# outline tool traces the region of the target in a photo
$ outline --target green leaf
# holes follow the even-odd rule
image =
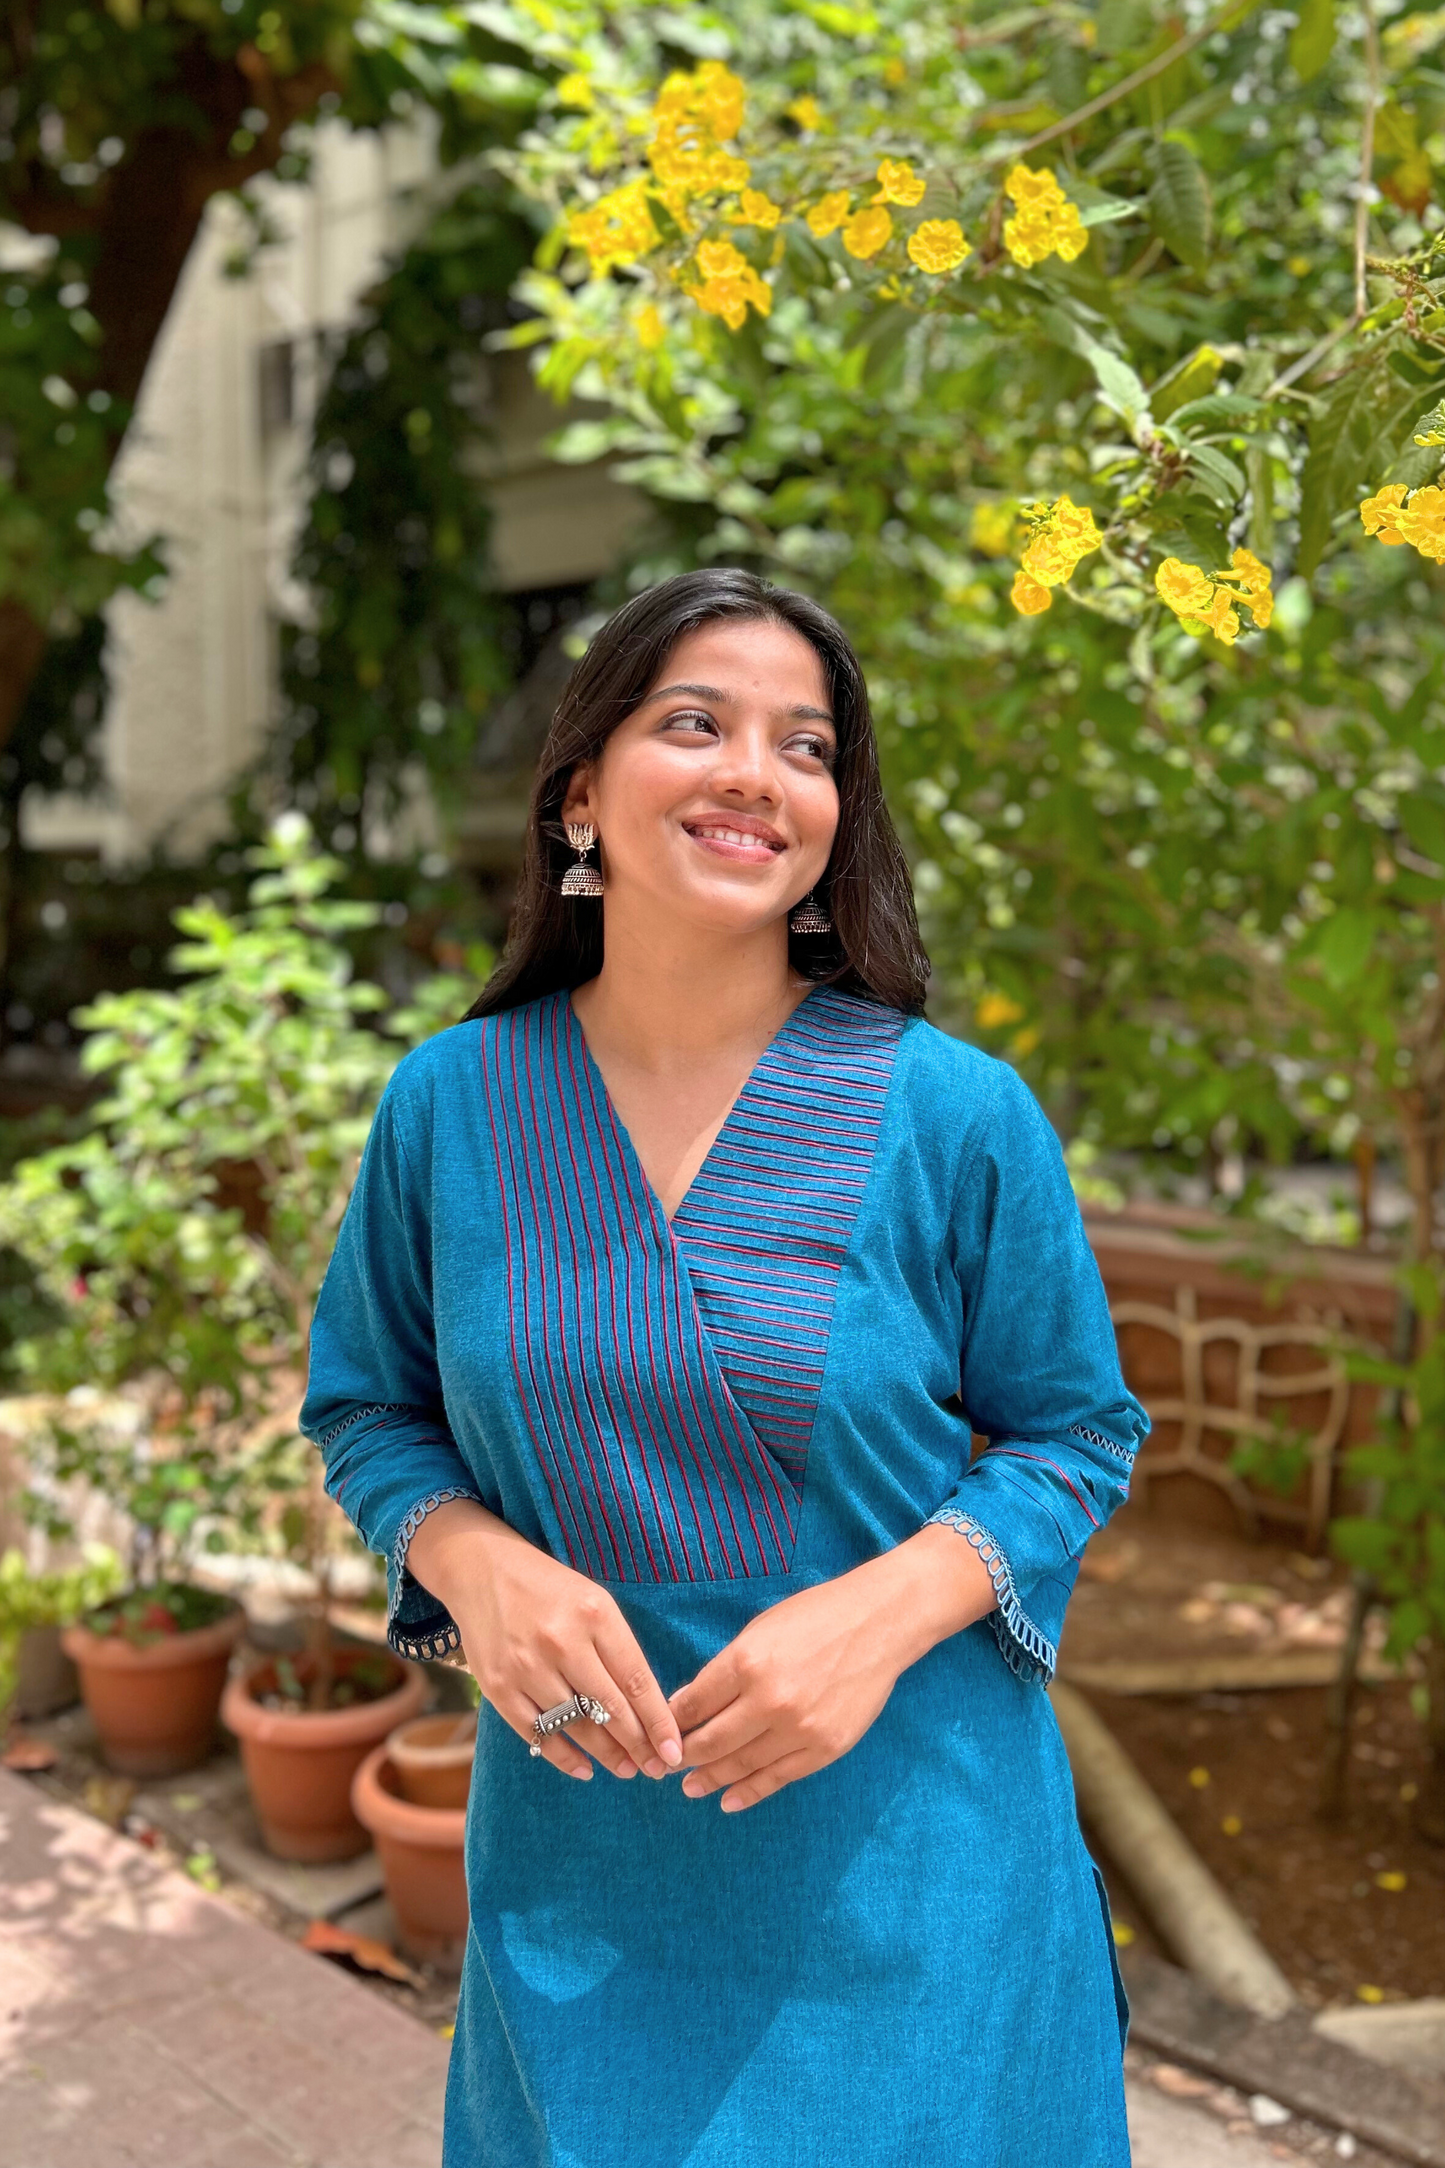
[[[1181,365],[1170,372],[1154,386],[1150,396],[1153,414],[1160,423],[1181,411],[1185,405],[1197,402],[1213,391],[1222,367],[1222,355],[1208,344],[1201,346]]]
[[[1157,145],[1154,153],[1155,177],[1148,199],[1151,221],[1157,235],[1179,260],[1195,270],[1202,269],[1208,257],[1212,225],[1212,215],[1208,185],[1202,168],[1190,147],[1175,138],[1166,138]]]
[[[1246,482],[1243,470],[1215,447],[1204,445],[1192,445],[1188,447],[1191,467],[1204,479],[1206,486],[1221,504],[1229,506],[1238,502],[1244,493]]]
[[[1359,980],[1368,962],[1374,939],[1374,918],[1367,910],[1346,906],[1338,909],[1324,922],[1314,943],[1314,952],[1327,983],[1337,992],[1342,992]]]
[[[1301,0],[1298,18],[1289,40],[1289,59],[1301,81],[1307,82],[1320,72],[1330,59],[1334,46],[1336,30],[1335,0]]]
[[[1150,0],[1100,0],[1096,19],[1097,49],[1107,57],[1114,58],[1135,48],[1147,40],[1153,28],[1153,10]]]
[[[1335,518],[1374,486],[1378,471],[1393,451],[1404,417],[1416,407],[1419,396],[1377,363],[1350,373],[1337,388],[1310,430],[1310,448],[1301,483],[1300,538],[1297,570],[1306,579],[1314,573],[1331,541]]]
[[[1445,868],[1445,806],[1416,789],[1401,800],[1400,816],[1411,842],[1424,856]]]

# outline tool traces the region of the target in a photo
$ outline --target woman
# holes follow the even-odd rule
[[[574,672],[541,757],[511,946],[471,1016],[403,1061],[382,1103],[318,1308],[305,1427],[324,1453],[329,1487],[390,1567],[392,1645],[414,1657],[461,1649],[484,1694],[469,1820],[471,1927],[446,2107],[446,2168],[1124,2168],[1123,2018],[1105,1899],[1078,1832],[1067,1764],[1044,1689],[1083,1544],[1120,1501],[1146,1420],[1121,1381],[1106,1306],[1054,1135],[1014,1072],[921,1021],[925,968],[901,852],[884,807],[862,672],[839,626],[807,599],[727,569],[684,575],[634,599],[601,630]]]

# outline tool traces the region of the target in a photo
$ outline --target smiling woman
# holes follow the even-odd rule
[[[1015,1074],[921,1019],[924,970],[903,858],[881,797],[866,692],[849,642],[817,605],[736,571],[690,574],[637,598],[604,627],[573,675],[543,754],[513,945],[470,1017],[401,1064],[380,1109],[315,1319],[305,1425],[325,1455],[328,1486],[390,1563],[392,1645],[414,1656],[462,1650],[483,1691],[467,1844],[472,1925],[447,2098],[446,2168],[797,2168],[806,2161],[917,2168],[1126,2168],[1120,1996],[1101,1886],[1084,1849],[1046,1685],[1083,1543],[1122,1499],[1145,1418],[1121,1381],[1107,1310],[1054,1136]],[[597,847],[602,883],[565,880],[569,859]]]

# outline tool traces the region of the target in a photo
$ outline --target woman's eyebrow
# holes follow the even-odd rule
[[[732,704],[733,696],[724,690],[703,684],[683,682],[664,686],[644,695],[642,704],[675,695],[685,695],[710,701],[716,704]],[[806,704],[792,704],[779,711],[794,719],[818,721],[832,724],[834,719],[828,711]]]

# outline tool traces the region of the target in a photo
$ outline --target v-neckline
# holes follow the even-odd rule
[[[570,1029],[580,1047],[584,1069],[613,1126],[629,1170],[665,1233],[673,1237],[687,1212],[688,1205],[716,1157],[720,1155],[764,1065],[779,1052],[801,1013],[826,988],[815,984],[809,988],[761,1050],[744,1079],[706,1153],[671,1216],[666,1211],[627,1126],[615,1106],[605,1078],[589,1044],[583,1024],[574,1007],[570,989],[563,992]]]

